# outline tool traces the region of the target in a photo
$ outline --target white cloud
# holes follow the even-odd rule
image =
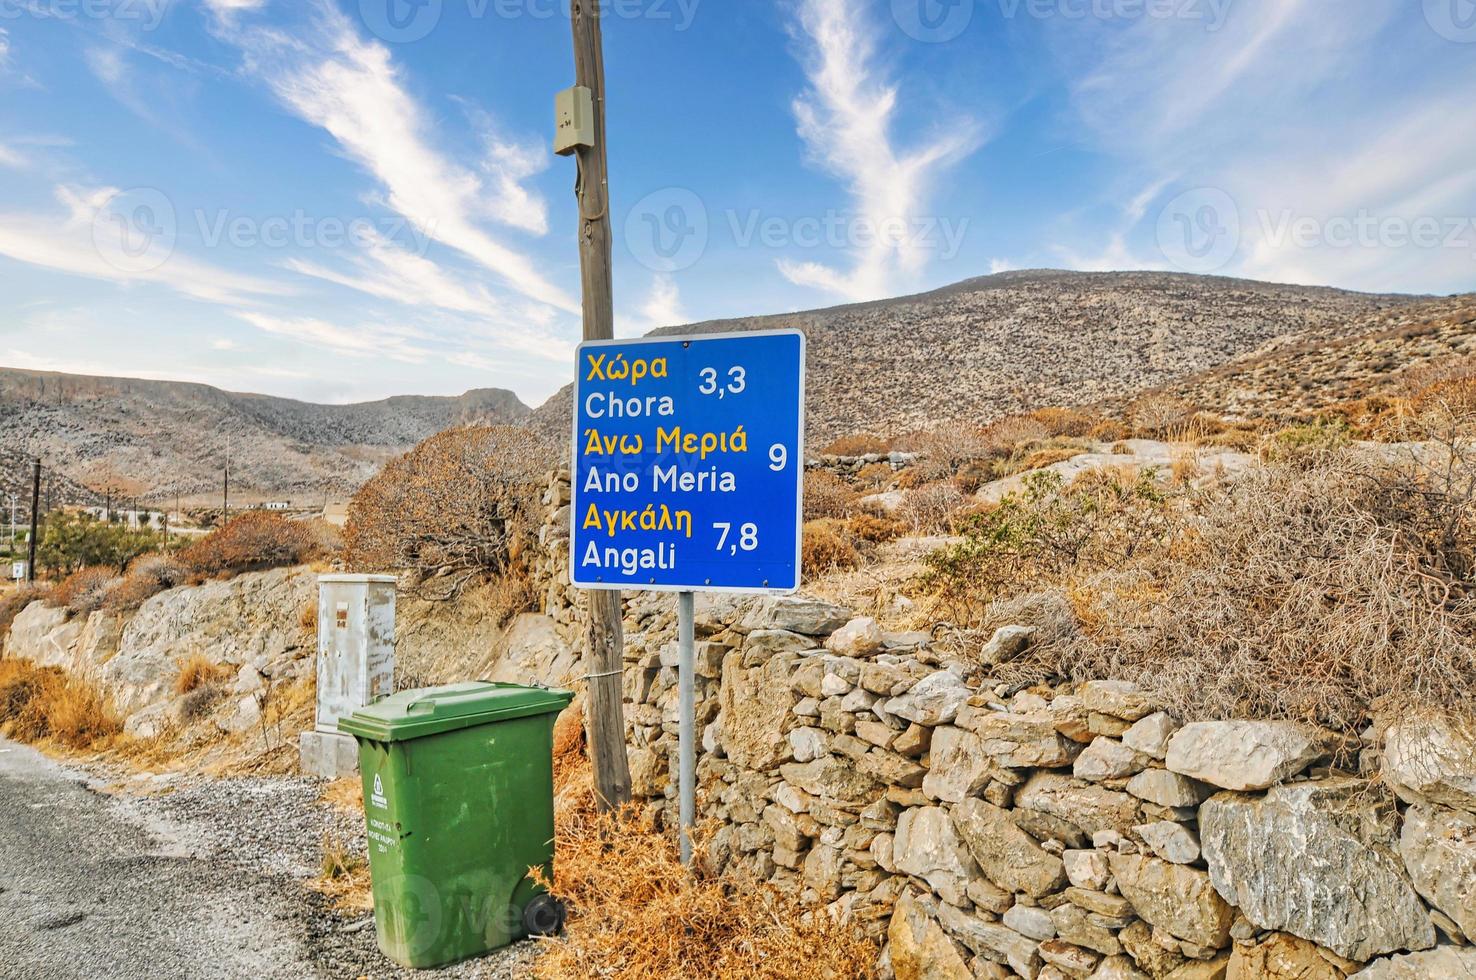
[[[422,363],[434,354],[423,342],[425,336],[416,330],[377,324],[359,324],[347,327],[311,317],[281,317],[253,311],[242,311],[237,316],[261,331],[338,354],[358,358],[384,358],[414,364]]]
[[[18,168],[24,166],[26,162],[24,157],[18,152],[4,144],[0,144],[0,165]]]
[[[100,218],[108,217],[103,210],[118,193],[114,188],[85,188],[58,186],[54,191],[67,212],[63,215],[36,213],[13,213],[0,215],[0,255],[29,264],[87,278],[126,284],[138,283],[158,285],[197,299],[230,305],[245,303],[250,296],[285,295],[292,291],[280,284],[232,272],[176,253],[164,254],[156,267],[147,268],[111,261],[105,256],[96,236]]]
[[[408,93],[387,46],[363,39],[341,12],[330,5],[318,5],[312,28],[289,36],[277,30],[246,28],[224,18],[216,24],[217,33],[243,50],[248,69],[261,78],[289,110],[332,135],[346,155],[372,174],[383,189],[386,204],[432,238],[460,251],[500,277],[511,289],[571,314],[579,310],[578,302],[547,278],[536,261],[490,234],[476,219],[484,215],[525,230],[539,230],[541,201],[520,182],[536,170],[528,155],[503,142],[487,161],[493,173],[492,184],[432,147],[424,111]]]
[[[1011,271],[1016,268],[1010,260],[996,257],[990,260],[990,274],[999,274],[1004,272]]]
[[[638,309],[636,317],[618,316],[617,331],[620,336],[637,336],[661,327],[681,325],[692,321],[681,303],[680,289],[670,276],[659,274],[652,278],[650,290]]]
[[[817,164],[844,182],[852,198],[857,221],[872,229],[915,227],[933,184],[944,169],[973,151],[982,140],[977,125],[966,119],[952,119],[947,134],[931,138],[910,149],[898,149],[891,132],[898,105],[898,90],[878,64],[874,35],[865,18],[864,7],[849,0],[799,0],[798,19],[805,46],[804,66],[810,88],[792,104],[800,135]],[[797,284],[819,288],[857,301],[888,295],[894,288],[896,275],[915,276],[932,257],[921,235],[910,233],[891,236],[876,235],[874,241],[857,248],[853,267],[845,271],[814,262],[781,262],[781,273]]]

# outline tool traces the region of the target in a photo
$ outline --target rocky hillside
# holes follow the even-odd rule
[[[1021,271],[978,278],[917,296],[794,314],[708,322],[663,330],[657,333],[742,331],[797,326],[808,333],[810,437],[816,445],[858,431],[891,436],[948,420],[983,421],[1033,407],[1087,403],[1130,394],[1220,365],[1276,339],[1358,333],[1368,318],[1414,303],[1416,298],[1178,274]],[[566,389],[535,412],[532,424],[548,438],[567,440],[570,394]]]
[[[1295,420],[1305,418],[1336,402],[1401,393],[1432,380],[1431,371],[1448,370],[1476,354],[1476,295],[1467,294],[1388,310],[1359,321],[1354,329],[1322,329],[1299,336],[1280,338],[1228,363],[1174,383],[1168,391],[1198,408],[1229,417]]]
[[[530,413],[512,392],[493,389],[471,391],[459,397],[402,397],[353,405],[320,405],[258,395],[234,393],[199,384],[65,375],[0,368],[0,451],[41,453],[56,476],[58,491],[75,484],[99,492],[112,485],[121,493],[159,500],[218,491],[226,450],[230,448],[233,494],[243,501],[255,496],[313,498],[354,489],[376,471],[382,462],[446,427],[472,422],[513,423]]]

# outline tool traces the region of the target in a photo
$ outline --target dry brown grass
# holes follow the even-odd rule
[[[8,737],[27,742],[52,743],[74,750],[95,750],[107,747],[121,735],[123,722],[110,700],[97,685],[56,668],[38,668],[26,661],[10,659],[0,662],[0,731]]]
[[[952,481],[938,481],[908,491],[903,505],[899,512],[899,517],[908,524],[913,533],[923,534],[945,532],[951,528],[953,516],[966,502],[965,496]]]
[[[319,875],[309,882],[309,888],[326,897],[334,908],[346,912],[362,913],[373,910],[372,882],[367,858],[332,834],[323,839]]]
[[[176,695],[186,695],[225,679],[228,675],[226,669],[211,660],[203,654],[197,653],[178,661],[178,672],[173,686]]]
[[[534,966],[535,976],[548,979],[601,977],[607,980],[658,980],[697,977],[713,980],[793,980],[796,976],[825,980],[858,980],[873,977],[879,950],[856,929],[767,886],[682,867],[674,842],[634,811],[600,815],[596,810],[589,763],[575,753],[560,759],[556,796],[557,856],[551,890],[568,904],[571,912],[565,937],[550,941]]]
[[[819,576],[838,569],[853,568],[860,564],[861,557],[843,522],[829,519],[807,521],[804,525],[801,552],[802,569],[807,577]]]
[[[298,625],[303,634],[314,638],[318,631],[318,598],[314,596],[305,600],[299,610],[298,617]]]
[[[355,776],[338,779],[329,783],[320,797],[321,801],[347,813],[363,814],[363,792],[361,780]]]

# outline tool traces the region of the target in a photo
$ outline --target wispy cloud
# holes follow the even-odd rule
[[[246,311],[237,314],[246,322],[263,332],[342,355],[359,358],[379,357],[414,364],[422,363],[433,355],[433,350],[424,343],[425,335],[418,330],[372,323],[360,323],[347,327],[310,317],[282,317],[259,312]]]
[[[564,290],[550,281],[532,258],[490,233],[479,220],[484,217],[526,231],[541,231],[546,224],[537,195],[521,183],[538,168],[530,153],[519,151],[506,141],[494,142],[481,176],[433,147],[424,110],[408,93],[388,47],[364,39],[336,7],[314,0],[310,27],[290,36],[276,29],[250,27],[234,16],[217,19],[216,33],[242,50],[248,70],[262,80],[285,106],[304,120],[329,132],[345,154],[377,179],[388,207],[407,218],[422,232],[459,251],[495,274],[511,289],[566,312],[577,312],[578,304]]]
[[[251,301],[251,297],[286,295],[292,291],[284,285],[231,271],[172,252],[154,252],[159,261],[145,261],[143,252],[138,263],[117,261],[106,235],[133,233],[129,228],[119,229],[113,219],[126,219],[128,215],[113,215],[109,210],[119,192],[113,188],[61,186],[54,190],[66,213],[13,213],[0,215],[0,255],[36,266],[103,281],[159,285],[186,296],[214,303],[237,305]]]
[[[798,0],[797,19],[809,89],[793,103],[799,133],[812,159],[823,169],[844,182],[851,197],[857,220],[872,229],[910,229],[895,235],[868,235],[872,240],[855,249],[854,265],[847,271],[817,263],[781,262],[781,272],[794,283],[815,287],[855,300],[878,298],[894,290],[898,273],[912,277],[928,263],[929,247],[915,231],[930,190],[942,171],[976,149],[983,137],[977,125],[967,120],[951,119],[947,134],[920,141],[915,147],[899,149],[892,130],[899,103],[899,90],[879,63],[874,29],[867,19],[866,6],[846,0]]]
[[[617,333],[621,336],[638,336],[658,328],[689,323],[691,319],[683,307],[679,287],[671,276],[657,273],[652,279],[649,291],[634,314],[617,316]]]

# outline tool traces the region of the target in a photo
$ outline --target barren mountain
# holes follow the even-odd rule
[[[0,368],[0,450],[12,455],[41,453],[57,483],[57,491],[71,501],[77,494],[71,482],[99,493],[111,486],[122,494],[158,501],[219,491],[226,456],[229,452],[234,500],[264,496],[312,500],[353,490],[389,459],[438,431],[463,423],[516,423],[530,411],[512,392],[493,389],[475,390],[458,397],[402,397],[352,405],[320,405],[258,395],[234,393],[199,384],[77,376]]]
[[[656,334],[720,332],[799,327],[809,335],[808,413],[810,442],[817,447],[843,434],[867,432],[888,437],[950,420],[979,422],[1038,406],[1084,404],[1136,393],[1220,365],[1274,340],[1353,333],[1371,315],[1415,303],[1417,297],[1369,294],[1214,277],[1144,272],[1108,273],[1021,271],[982,277],[916,296],[800,313],[716,321],[659,330]],[[572,402],[567,388],[533,413],[531,424],[546,438],[567,441]]]
[[[1431,371],[1451,370],[1453,362],[1465,362],[1464,371],[1473,370],[1476,353],[1476,295],[1468,294],[1400,307],[1369,316],[1344,328],[1314,330],[1302,335],[1280,338],[1217,367],[1174,383],[1168,390],[1192,406],[1228,417],[1304,420],[1333,403],[1381,395],[1396,395],[1432,380]]]

